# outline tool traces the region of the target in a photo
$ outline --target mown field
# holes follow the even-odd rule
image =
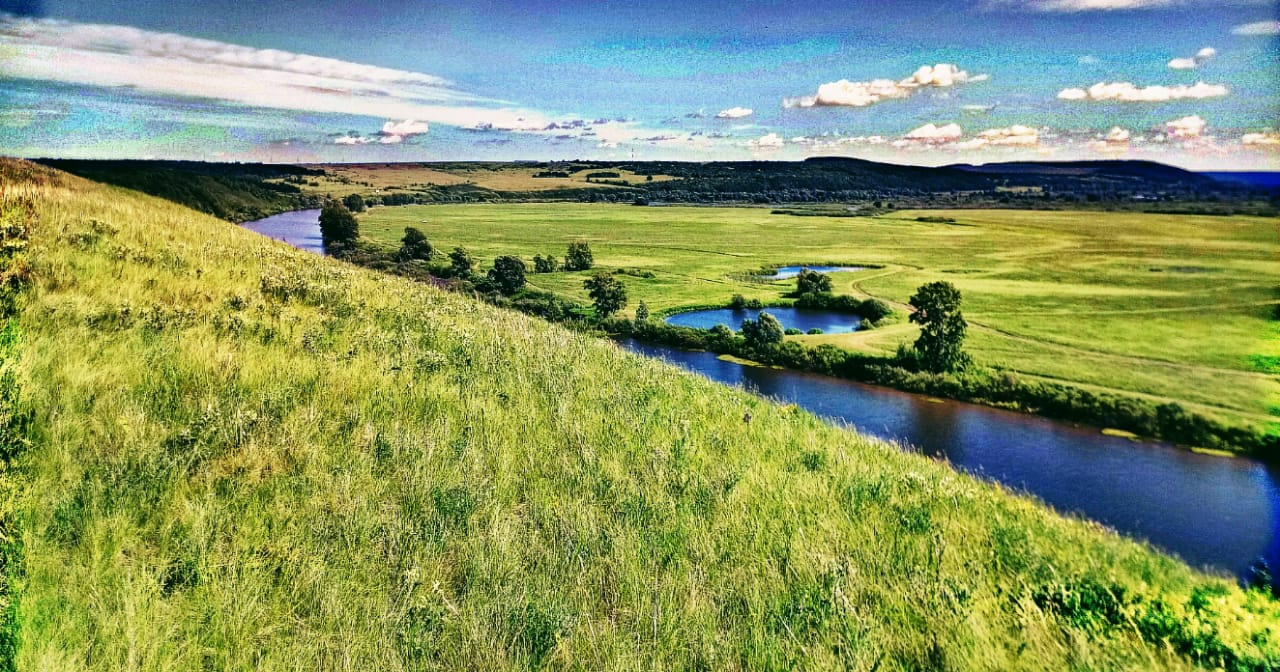
[[[794,289],[794,280],[763,284],[749,277],[760,266],[802,264],[874,265],[882,268],[834,275],[836,292],[883,298],[901,307],[919,285],[936,280],[952,281],[964,294],[964,313],[971,325],[968,349],[979,364],[1104,391],[1114,391],[1182,404],[1203,414],[1251,424],[1267,424],[1280,415],[1280,379],[1276,377],[1280,330],[1271,313],[1278,300],[1280,240],[1275,221],[1267,218],[997,210],[903,211],[877,217],[800,217],[774,214],[759,208],[640,207],[591,204],[532,204],[377,208],[360,216],[362,235],[395,247],[406,226],[419,227],[442,252],[460,245],[485,258],[503,254],[562,256],[569,241],[589,241],[599,268],[650,271],[655,277],[622,276],[631,298],[629,312],[642,300],[656,313],[693,306],[726,305],[735,292],[771,303]],[[901,318],[898,324],[856,334],[788,337],[808,343],[826,343],[887,354],[916,338],[916,328]],[[530,285],[589,302],[581,283],[589,272],[529,275]],[[919,217],[955,219],[955,223],[921,222]]]
[[[5,455],[0,650],[18,670],[290,669],[956,669],[1272,669],[1280,663],[1280,607],[1272,596],[1196,572],[1139,544],[921,458],[558,327],[431,288],[308,255],[173,204],[2,159],[0,166],[0,275],[10,302],[0,314],[0,430]]]

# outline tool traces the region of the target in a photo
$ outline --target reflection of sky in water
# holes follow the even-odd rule
[[[1274,568],[1280,564],[1280,473],[1256,461],[1205,456],[1159,444],[1133,442],[1085,428],[1028,415],[960,403],[931,401],[924,397],[812,374],[744,366],[720,360],[712,353],[685,352],[630,342],[625,347],[650,355],[659,356],[721,382],[739,384],[786,403],[794,403],[820,415],[849,422],[862,431],[882,438],[905,441],[924,454],[943,457],[959,468],[1031,493],[1060,511],[1077,513],[1173,552],[1191,564],[1242,574],[1255,559],[1265,556]]]
[[[778,319],[784,329],[793,328],[806,332],[815,328],[820,329],[825,333],[848,333],[857,330],[861,320],[857,316],[818,310],[805,310],[786,307],[775,307],[762,309],[713,309],[683,312],[670,316],[665,320],[670,324],[678,326],[707,329],[723,323],[736,331],[740,330],[743,319],[758,319],[761,312],[766,312]]]

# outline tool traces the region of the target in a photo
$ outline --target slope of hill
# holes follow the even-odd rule
[[[0,440],[8,465],[0,482],[6,599],[0,638],[20,669],[880,669],[1272,669],[1280,663],[1280,607],[1266,592],[1241,590],[1092,525],[1059,517],[1043,507],[930,461],[556,327],[432,289],[301,253],[162,200],[127,194],[23,162],[0,159],[0,284],[11,301],[0,313],[0,371],[13,382],[0,397]]]
[[[41,159],[40,163],[92,180],[136,190],[172,201],[228,221],[243,222],[314,204],[314,200],[303,195],[301,190],[293,184],[269,181],[284,178],[298,178],[317,175],[322,172],[301,167],[284,165],[194,162],[190,161],[96,160]]]

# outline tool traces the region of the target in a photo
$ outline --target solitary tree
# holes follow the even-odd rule
[[[945,372],[963,369],[971,360],[962,350],[967,325],[960,310],[961,294],[957,288],[949,282],[939,281],[920,286],[910,300],[910,304],[917,309],[910,317],[910,321],[921,325],[922,329],[914,347],[921,363],[928,370],[934,372]]]
[[[564,269],[568,271],[577,271],[590,269],[593,265],[593,256],[588,244],[584,242],[578,242],[569,244],[564,264]]]
[[[761,312],[757,320],[745,319],[742,324],[742,334],[748,346],[757,349],[767,348],[782,342],[785,334],[784,328],[776,318],[767,312]]]
[[[592,298],[598,318],[604,319],[615,313],[627,304],[626,287],[609,273],[601,271],[584,281],[584,287]]]
[[[636,322],[644,322],[648,320],[650,313],[648,306],[643,300],[638,305],[636,310],[635,317]]]
[[[465,278],[470,276],[473,270],[474,264],[474,260],[468,251],[461,247],[455,247],[453,251],[449,253],[450,264],[450,272],[453,277]]]
[[[831,293],[833,286],[831,276],[807,269],[802,269],[800,273],[797,277],[797,295],[812,294],[822,294]]]
[[[365,210],[366,204],[363,198],[358,194],[351,194],[343,198],[343,203],[348,210],[354,213],[362,212]]]
[[[430,260],[434,252],[433,247],[421,230],[413,227],[406,227],[405,234],[401,240],[402,245],[397,255],[398,261],[425,260]]]
[[[353,242],[358,238],[359,233],[357,220],[354,216],[340,201],[330,201],[323,206],[319,220],[323,241],[326,248],[336,244],[343,244]]]
[[[526,271],[526,265],[519,257],[507,255],[495,258],[493,267],[488,274],[489,279],[496,283],[504,294],[513,294],[524,286],[526,281],[525,275]]]

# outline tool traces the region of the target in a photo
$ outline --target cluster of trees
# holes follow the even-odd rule
[[[830,275],[803,268],[797,278],[797,291],[792,295],[796,297],[795,306],[799,308],[816,309],[848,313],[859,316],[866,324],[873,325],[890,316],[893,311],[889,305],[877,299],[860,300],[850,295],[836,295],[832,293],[833,283]]]

